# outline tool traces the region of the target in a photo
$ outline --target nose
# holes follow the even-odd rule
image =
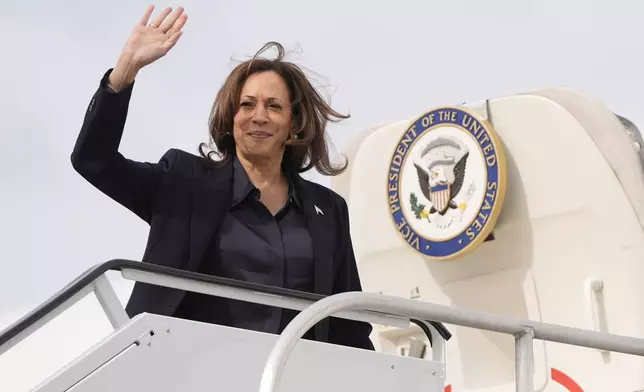
[[[269,121],[268,120],[267,112],[264,106],[260,104],[256,104],[258,105],[255,105],[252,117],[252,121],[259,124],[263,124]]]

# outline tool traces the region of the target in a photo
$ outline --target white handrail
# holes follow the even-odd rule
[[[533,360],[533,339],[537,339],[636,355],[644,356],[644,339],[636,338],[574,328],[470,310],[372,293],[350,292],[329,296],[311,305],[294,318],[279,337],[268,358],[263,372],[258,392],[275,392],[278,388],[283,369],[295,345],[309,329],[322,320],[340,311],[355,310],[365,310],[378,311],[406,317],[430,320],[513,335],[515,339],[517,392],[533,392],[532,376]]]
[[[91,268],[62,290],[53,296],[30,314],[0,332],[0,356],[53,319],[88,295],[94,293],[115,330],[125,325],[130,319],[115,293],[105,273],[113,268],[118,268],[125,279],[209,295],[295,310],[301,310],[314,303],[315,299],[295,298],[280,294],[262,292],[244,287],[238,287],[216,281],[200,281],[186,276],[186,271],[170,269],[144,263],[114,260]],[[360,311],[339,312],[335,317],[357,321],[401,327],[409,326],[410,319],[376,312]]]

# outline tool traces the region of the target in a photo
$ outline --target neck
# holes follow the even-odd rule
[[[246,157],[238,151],[237,156],[238,159],[244,168],[250,180],[259,190],[282,183],[284,180],[284,176],[281,169],[281,157]]]

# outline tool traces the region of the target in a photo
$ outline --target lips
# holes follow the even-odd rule
[[[248,133],[248,135],[254,138],[258,138],[262,139],[267,138],[272,136],[270,133],[261,131],[252,131]]]

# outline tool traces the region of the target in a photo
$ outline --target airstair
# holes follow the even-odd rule
[[[12,348],[41,331],[44,326],[93,293],[113,327],[102,340],[61,361],[61,368],[31,390],[47,392],[214,391],[495,392],[644,392],[644,338],[643,298],[644,250],[644,139],[633,123],[591,98],[567,88],[550,88],[446,109],[438,107],[417,119],[403,120],[363,131],[345,150],[353,166],[332,181],[334,190],[348,200],[352,240],[364,292],[342,293],[328,297],[225,279],[128,260],[112,260],[94,267],[0,334],[0,364],[14,352]],[[300,311],[280,336],[144,313],[130,319],[107,276],[118,272],[127,280]],[[419,152],[439,148],[445,153],[435,161],[460,179],[456,189],[468,190],[450,207],[449,222],[437,216],[436,208],[449,208],[443,192],[423,200],[422,173],[432,162],[403,166],[403,154],[415,155],[411,140],[424,128],[439,130],[423,133],[417,149],[421,158],[432,155]],[[301,339],[309,329],[330,316],[373,323],[375,352]],[[459,254],[470,229],[485,227],[489,228],[467,255]],[[504,208],[494,226],[487,212],[493,203]],[[492,193],[475,190],[499,189],[508,185],[505,198],[494,198]],[[440,260],[446,244],[451,246],[453,261]],[[0,367],[0,381],[12,372]],[[480,144],[498,138],[495,148]],[[469,163],[465,172],[460,165],[469,154]],[[437,240],[421,246],[420,238]]]
[[[344,293],[326,297],[182,271],[128,260],[112,260],[93,267],[27,315],[0,333],[0,356],[84,297],[94,293],[115,330],[107,337],[32,390],[46,392],[154,391],[159,392],[243,391],[280,392],[308,391],[312,392],[345,391],[373,392],[410,391],[441,392],[445,390],[446,364],[445,348],[452,336],[441,322],[507,334],[515,343],[516,392],[533,392],[533,341],[537,339],[635,355],[644,356],[644,339],[635,338],[532,321],[373,293]],[[108,271],[119,271],[125,279],[211,295],[281,307],[301,311],[280,336],[144,313],[130,319],[106,276]],[[414,323],[428,335],[430,355],[423,355],[424,347],[417,347],[405,356],[369,351],[300,339],[313,325],[329,316],[405,328]]]

